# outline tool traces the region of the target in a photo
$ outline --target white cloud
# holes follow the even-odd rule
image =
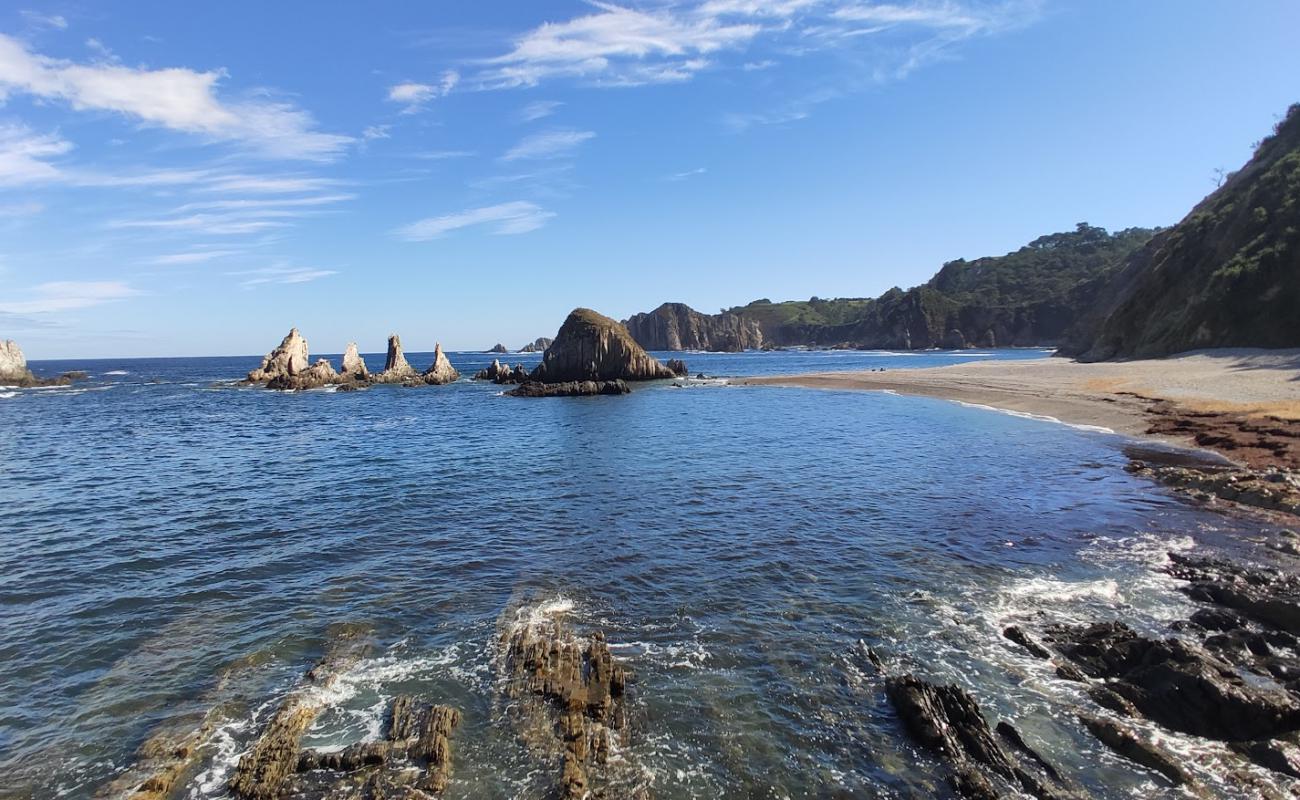
[[[32,53],[23,42],[0,33],[0,95],[18,91],[45,100],[62,100],[78,111],[113,111],[149,124],[204,137],[209,140],[241,143],[261,154],[272,157],[328,160],[337,156],[353,140],[349,137],[319,132],[310,114],[287,104],[265,100],[224,102],[216,96],[217,83],[226,76],[224,71],[199,72],[184,68],[149,69],[104,62],[82,64]]]
[[[414,82],[405,82],[390,87],[386,98],[391,102],[401,103],[406,106],[401,113],[415,113],[422,110],[429,101],[448,95],[460,81],[460,74],[452,69],[444,72],[438,84],[430,84]]]
[[[1,125],[0,130],[0,185],[15,185],[50,182],[60,179],[61,171],[47,160],[66,154],[72,149],[72,144],[53,134],[36,134],[26,127],[15,125]]]
[[[203,187],[206,191],[259,194],[284,194],[316,191],[339,185],[337,180],[305,176],[265,176],[238,174],[215,176],[208,184]]]
[[[386,139],[391,138],[390,129],[391,131],[391,125],[377,125],[366,127],[362,133],[362,140],[366,142],[379,139]]]
[[[177,266],[201,263],[240,254],[244,251],[234,250],[200,250],[162,255],[151,259],[149,263],[162,266]]]
[[[554,214],[530,202],[516,201],[492,206],[472,209],[446,215],[424,219],[403,227],[396,231],[397,237],[410,241],[424,241],[439,238],[450,232],[464,228],[488,224],[495,235],[512,235],[525,233],[541,228]]]
[[[682,181],[695,176],[704,174],[707,172],[707,168],[701,167],[698,168],[669,175],[666,180],[674,182]]]
[[[708,65],[705,55],[751,41],[760,31],[758,24],[727,24],[710,15],[674,15],[670,10],[642,11],[596,2],[599,12],[558,23],[545,23],[517,39],[511,52],[487,61],[488,67],[478,78],[490,87],[534,86],[547,79],[565,77],[615,85],[634,85],[684,80]]]
[[[435,161],[456,159],[470,157],[477,155],[476,151],[458,150],[439,150],[435,151],[429,151],[412,154],[415,158]]]
[[[105,224],[106,228],[118,230],[150,230],[164,232],[183,232],[207,235],[246,235],[289,226],[288,220],[305,216],[306,212],[289,209],[266,208],[245,212],[211,213],[196,213],[183,216],[114,220]]]
[[[338,271],[303,267],[296,267],[285,264],[278,264],[273,266],[259,269],[227,273],[233,276],[248,276],[239,284],[246,289],[261,285],[272,284],[301,284],[338,274]]]
[[[565,103],[558,101],[535,101],[524,106],[519,113],[519,118],[521,122],[530,122],[539,120],[550,116],[556,112]]]
[[[524,159],[552,158],[569,154],[581,144],[595,137],[596,133],[589,131],[565,130],[555,130],[532,135],[523,139],[502,156],[502,160],[509,161]]]
[[[0,313],[19,314],[39,314],[81,309],[139,295],[138,291],[124,283],[115,281],[84,282],[70,281],[55,281],[41,284],[15,293],[26,299],[0,301]]]
[[[29,25],[39,28],[48,28],[60,30],[64,30],[69,26],[66,18],[60,15],[47,15],[31,10],[20,10],[20,15]]]

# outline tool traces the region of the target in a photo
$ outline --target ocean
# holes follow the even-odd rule
[[[927,797],[947,793],[937,762],[904,735],[865,653],[871,647],[890,669],[968,688],[991,720],[1008,719],[1079,786],[1098,797],[1176,797],[1176,791],[1104,749],[1073,717],[1084,691],[1000,636],[1006,624],[1122,619],[1140,632],[1162,635],[1194,606],[1159,569],[1169,551],[1234,552],[1259,524],[1198,506],[1124,471],[1129,439],[937,400],[880,393],[730,386],[726,376],[931,366],[968,360],[1042,357],[1042,350],[920,353],[804,352],[684,355],[691,371],[710,379],[638,386],[630,396],[527,400],[501,396],[501,386],[463,380],[450,386],[280,393],[235,385],[257,357],[33,362],[38,374],[84,369],[91,379],[72,388],[0,389],[0,796],[91,798],[134,763],[139,746],[160,726],[209,717],[212,729],[178,797],[225,797],[232,765],[342,624],[367,628],[376,646],[338,679],[303,743],[325,749],[378,737],[389,699],[404,692],[461,709],[449,798],[547,797],[555,777],[511,728],[497,673],[500,631],[520,616],[563,613],[577,631],[600,631],[630,672],[628,740],[617,756],[635,787],[657,798]],[[1233,795],[1213,745],[1165,732],[1164,740],[1215,793]],[[494,356],[449,353],[466,379]],[[407,356],[420,369],[429,354]]]

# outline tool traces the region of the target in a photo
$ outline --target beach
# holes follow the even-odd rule
[[[899,394],[932,397],[1055,419],[1068,424],[1102,428],[1123,435],[1151,437],[1174,444],[1204,447],[1255,468],[1300,466],[1295,440],[1300,436],[1300,350],[1225,349],[1198,351],[1163,359],[1086,363],[1060,358],[986,361],[920,369],[830,372],[749,378],[739,383],[839,390],[889,391]]]

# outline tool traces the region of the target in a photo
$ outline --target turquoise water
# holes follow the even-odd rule
[[[283,394],[234,386],[256,358],[37,362],[38,372],[86,368],[92,380],[72,389],[0,390],[0,796],[89,797],[129,766],[140,743],[163,721],[207,710],[222,670],[240,663],[222,687],[233,698],[182,797],[221,797],[230,766],[283,695],[322,652],[332,623],[371,626],[380,648],[345,675],[306,742],[327,747],[375,736],[387,697],[408,690],[463,709],[450,797],[543,797],[549,784],[503,719],[493,671],[498,630],[521,609],[566,609],[578,629],[600,629],[634,673],[629,758],[655,798],[927,796],[944,791],[935,762],[907,742],[862,654],[872,645],[893,668],[968,686],[992,718],[1012,718],[1031,741],[1097,796],[1162,796],[1161,784],[1103,751],[1072,719],[1080,692],[997,635],[1011,621],[1121,619],[1155,632],[1192,608],[1155,569],[1167,550],[1232,548],[1251,526],[1191,505],[1125,473],[1122,439],[946,402],[884,394],[731,386],[721,380],[647,385],[626,396],[520,401],[487,384]],[[971,358],[1026,358],[1039,351],[950,354],[784,353],[686,356],[693,374],[743,375],[925,366]],[[1174,737],[1219,791],[1214,750]],[[491,360],[482,354],[451,354],[465,375]]]

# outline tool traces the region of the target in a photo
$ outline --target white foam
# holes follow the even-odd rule
[[[103,375],[108,376],[121,376],[130,374],[129,371],[123,370],[114,370],[102,373]]]
[[[971,408],[992,411],[1020,418],[1047,422],[1085,431],[1109,434],[1113,434],[1114,430],[1106,427],[1064,422],[1057,418],[1046,415],[1040,415],[1027,412],[962,401],[955,401],[960,405]]]
[[[14,391],[6,391],[4,392],[0,392],[0,399],[8,399],[17,396],[18,392]]]

